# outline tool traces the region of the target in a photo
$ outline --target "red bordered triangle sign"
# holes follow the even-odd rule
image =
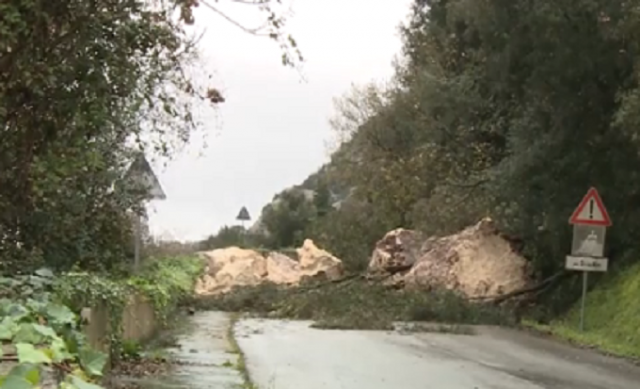
[[[583,198],[578,206],[573,213],[569,221],[570,224],[603,226],[611,226],[612,224],[610,218],[601,198],[596,189],[592,187]]]

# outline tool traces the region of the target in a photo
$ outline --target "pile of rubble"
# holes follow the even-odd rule
[[[198,281],[196,285],[196,295],[210,295],[228,292],[235,286],[251,286],[266,282],[287,285],[297,285],[306,278],[324,277],[330,280],[341,278],[344,272],[344,267],[340,260],[324,250],[318,248],[312,240],[306,239],[302,247],[296,250],[298,259],[295,260],[281,253],[271,252],[265,256],[257,251],[232,247],[199,253],[207,262],[205,273]]]
[[[370,260],[368,271],[370,279],[381,279],[384,283],[399,288],[443,288],[457,291],[470,298],[497,297],[530,287],[533,282],[532,272],[528,261],[514,249],[512,242],[499,232],[491,219],[487,218],[458,233],[442,237],[426,237],[420,232],[404,229],[397,229],[389,232],[377,243]],[[267,282],[293,286],[298,285],[306,278],[324,278],[330,280],[340,279],[344,274],[344,268],[340,259],[319,248],[310,240],[306,240],[301,248],[297,249],[297,260],[278,252],[271,252],[265,255],[257,251],[232,247],[200,253],[207,261],[206,274],[197,282],[196,293],[200,295],[210,295],[228,292],[235,286],[249,286]]]
[[[478,298],[504,295],[529,287],[533,281],[531,268],[528,261],[514,250],[512,243],[498,231],[491,219],[485,218],[475,225],[467,228],[458,233],[443,237],[432,237],[425,239],[421,233],[415,231],[400,229],[391,231],[376,244],[369,266],[370,273],[387,275],[383,282],[399,287],[444,288],[457,291],[470,298]]]

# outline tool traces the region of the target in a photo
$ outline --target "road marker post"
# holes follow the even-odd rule
[[[606,232],[606,228],[612,225],[609,215],[596,189],[592,187],[588,191],[570,217],[569,222],[573,227],[573,237],[571,255],[566,257],[565,267],[567,270],[582,271],[583,275],[581,308],[580,315],[580,332],[584,331],[586,298],[588,283],[588,272],[593,271],[607,272],[608,266],[608,258],[603,258]]]

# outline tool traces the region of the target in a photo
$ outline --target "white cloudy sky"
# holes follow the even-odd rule
[[[285,188],[299,183],[328,159],[326,144],[332,135],[328,122],[333,110],[332,99],[348,91],[352,83],[359,84],[392,76],[391,60],[401,50],[397,27],[408,16],[410,0],[294,0],[288,29],[297,40],[305,58],[302,71],[307,81],[302,81],[299,73],[281,65],[279,48],[271,41],[247,35],[201,5],[196,11],[196,28],[205,33],[200,44],[207,70],[214,73],[214,82],[223,92],[227,100],[214,115],[203,116],[207,133],[207,148],[199,138],[165,167],[156,166],[156,171],[167,195],[167,200],[153,202],[150,206],[150,227],[153,234],[165,238],[184,240],[200,239],[215,232],[223,225],[235,224],[235,218],[241,206],[246,205],[254,220],[275,194]],[[238,20],[255,21],[255,13],[238,5],[225,9]]]

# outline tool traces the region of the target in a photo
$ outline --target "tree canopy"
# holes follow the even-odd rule
[[[121,182],[124,171],[139,152],[170,158],[200,128],[193,114],[194,107],[202,101],[215,105],[225,100],[214,86],[194,83],[188,75],[190,67],[198,66],[197,40],[185,28],[194,22],[193,8],[202,5],[217,11],[217,4],[187,0],[95,0],[31,1],[17,0],[0,3],[0,176],[0,271],[27,270],[44,262],[53,267],[67,268],[73,265],[95,269],[106,269],[131,255],[132,240],[129,213],[142,199]],[[284,47],[284,64],[295,64],[297,49],[294,41],[282,29],[285,20],[272,9],[273,1],[247,1],[265,13],[266,22],[263,29],[252,33],[264,33]]]
[[[617,0],[553,0],[532,2],[523,0],[414,0],[410,16],[401,29],[403,52],[395,63],[395,75],[389,85],[356,87],[337,102],[335,119],[331,121],[341,143],[332,156],[332,161],[318,173],[330,186],[349,189],[340,206],[309,224],[304,232],[356,267],[362,267],[376,240],[393,227],[417,228],[429,234],[448,234],[490,215],[504,231],[525,241],[524,253],[544,276],[563,268],[564,258],[570,249],[571,229],[567,219],[589,187],[598,187],[615,225],[607,237],[608,254],[614,266],[634,256],[624,254],[635,250],[635,236],[640,226],[636,203],[640,195],[639,172],[640,92],[638,78],[640,20],[636,2]]]

